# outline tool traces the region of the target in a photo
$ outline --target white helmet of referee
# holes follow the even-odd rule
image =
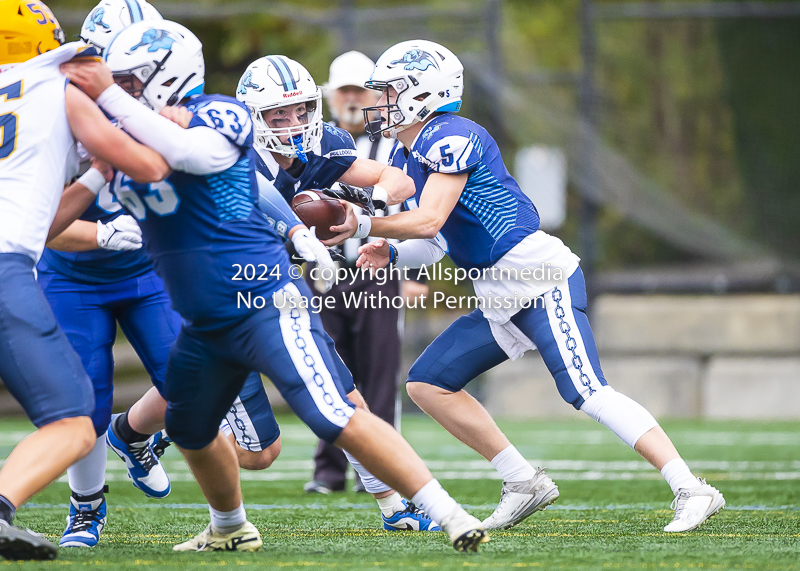
[[[410,40],[395,45],[385,51],[377,61],[373,72],[365,87],[383,92],[385,104],[364,108],[368,132],[373,138],[384,132],[391,137],[425,119],[435,112],[457,112],[461,106],[463,90],[463,66],[457,57],[448,48],[429,40]],[[376,112],[381,113],[382,120],[371,121]],[[390,97],[389,86],[395,90],[396,96]]]
[[[306,154],[313,151],[322,138],[322,93],[311,75],[300,63],[280,55],[273,55],[260,58],[249,65],[238,84],[236,97],[248,107],[254,124],[254,146],[289,157],[299,157],[303,160]],[[264,113],[276,108],[306,103],[307,120],[304,124],[290,127],[280,128],[271,127],[264,119]]]
[[[160,111],[163,107],[178,104],[182,99],[203,93],[204,83],[204,63],[201,42],[192,32],[180,24],[167,20],[138,22],[121,31],[112,41],[105,53],[104,57],[116,81],[132,96],[156,111]]]
[[[162,20],[162,16],[155,7],[144,0],[102,0],[87,16],[81,28],[80,37],[83,41],[97,47],[102,53],[108,46],[117,34],[132,24],[142,21]]]

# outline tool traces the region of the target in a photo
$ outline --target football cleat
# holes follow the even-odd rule
[[[148,442],[155,456],[160,459],[164,454],[166,450],[172,443],[172,441],[167,434],[165,430],[163,430],[152,435]]]
[[[389,517],[381,514],[384,530],[391,531],[441,531],[441,527],[434,521],[427,514],[412,503],[402,499],[405,509],[396,512]]]
[[[715,488],[707,484],[704,479],[698,478],[699,486],[679,489],[670,507],[676,511],[673,521],[664,528],[664,532],[684,532],[692,530],[698,527],[725,507],[725,501],[723,495]]]
[[[70,512],[67,518],[67,526],[59,543],[59,547],[93,547],[97,545],[102,531],[106,523],[107,505],[104,497],[91,501],[80,501],[74,497],[70,497]]]
[[[483,524],[476,518],[472,516],[459,506],[458,508],[441,522],[441,528],[449,535],[452,545],[457,551],[464,552],[471,550],[477,552],[480,544],[489,541],[489,537],[485,532]]]
[[[0,518],[0,556],[9,560],[54,560],[57,555],[57,547],[42,536],[30,530],[25,530],[12,525]]]
[[[166,497],[170,492],[170,481],[162,465],[150,445],[151,440],[129,444],[121,441],[114,431],[114,422],[115,414],[107,432],[107,445],[124,461],[128,471],[128,475],[135,487],[143,492],[147,497],[156,498]]]
[[[306,483],[303,488],[306,493],[317,493],[327,495],[331,494],[333,491],[331,487],[326,483],[321,481],[315,480]]]
[[[174,546],[173,551],[257,551],[262,545],[262,540],[259,532],[250,522],[246,522],[237,530],[227,534],[214,532],[210,524],[204,531],[197,536],[183,543]]]
[[[545,473],[544,468],[538,468],[533,478],[523,482],[503,482],[501,499],[497,507],[491,515],[482,522],[486,529],[507,529],[519,523],[534,513],[544,509],[559,497],[558,487]]]

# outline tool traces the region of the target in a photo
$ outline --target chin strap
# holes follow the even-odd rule
[[[302,147],[303,135],[299,134],[290,138],[295,147],[297,158],[303,163],[307,163],[308,159]]]

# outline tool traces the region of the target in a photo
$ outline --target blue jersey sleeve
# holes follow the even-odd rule
[[[471,130],[467,122],[459,121],[459,117],[451,117],[446,120],[431,122],[420,134],[422,144],[413,152],[422,156],[415,157],[427,167],[428,171],[449,174],[457,174],[471,171],[480,163],[483,153],[483,147],[479,135]]]
[[[189,129],[200,126],[212,128],[222,134],[234,144],[240,147],[251,147],[253,140],[253,129],[251,117],[247,109],[243,104],[232,98],[218,95],[216,96],[201,96],[190,101],[187,107],[194,115],[189,125]]]
[[[259,195],[259,207],[269,223],[284,240],[287,238],[288,231],[297,226],[303,224],[274,185],[261,174],[257,172],[256,177],[258,183]]]
[[[338,169],[342,174],[347,171],[357,158],[355,142],[350,134],[346,131],[327,123],[323,123],[323,135],[321,143],[320,156],[328,162],[328,168],[338,166]]]

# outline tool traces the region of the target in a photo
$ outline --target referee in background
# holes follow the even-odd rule
[[[402,311],[394,308],[345,307],[344,298],[346,293],[380,294],[392,298],[402,294],[406,299],[428,294],[427,285],[416,281],[387,280],[382,286],[377,280],[367,277],[360,277],[352,284],[348,282],[337,284],[327,293],[318,293],[324,297],[334,297],[333,309],[322,306],[321,316],[325,330],[334,341],[336,349],[353,376],[355,384],[372,412],[393,426],[399,418],[398,377],[401,360],[401,343]],[[373,142],[366,133],[362,108],[376,105],[379,93],[362,87],[372,74],[374,63],[368,56],[356,51],[350,51],[339,56],[331,63],[327,85],[323,86],[325,97],[335,125],[349,132],[355,141],[358,158],[371,159],[387,165],[396,140],[382,137]],[[344,490],[348,463],[343,452],[332,444],[319,441],[314,457],[315,466],[313,480],[304,486],[305,492],[326,494]],[[342,246],[345,261],[339,263],[354,269],[358,249],[367,239],[349,239]],[[388,212],[376,210],[376,217],[399,212],[401,207],[397,205],[388,207]],[[365,491],[356,474],[356,491]],[[354,205],[355,214],[361,214],[361,209]]]

